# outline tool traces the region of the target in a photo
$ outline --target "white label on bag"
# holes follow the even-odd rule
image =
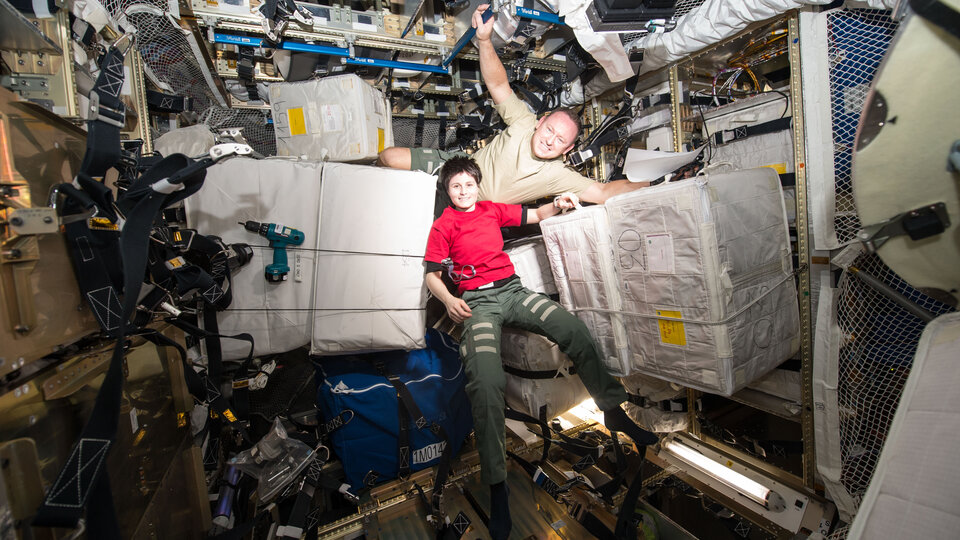
[[[672,237],[669,233],[665,234],[650,234],[645,236],[645,244],[646,249],[648,270],[652,273],[660,273],[675,274],[674,249]]]
[[[298,282],[302,282],[303,278],[302,273],[302,254],[297,252],[294,256],[294,281]]]
[[[416,465],[430,462],[431,461],[440,457],[446,444],[445,440],[440,442],[435,443],[416,450],[413,453],[413,464]]]
[[[321,105],[321,114],[325,133],[326,132],[333,132],[342,131],[344,127],[343,114],[340,106],[334,105]]]

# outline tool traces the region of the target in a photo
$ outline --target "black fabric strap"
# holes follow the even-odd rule
[[[414,147],[421,147],[423,143],[423,136],[425,121],[425,116],[422,111],[418,113],[416,122],[414,138]]]
[[[664,104],[671,104],[671,93],[663,93],[643,97],[638,100],[638,105],[640,110],[649,108]]]
[[[120,238],[124,275],[124,295],[117,342],[109,365],[89,418],[78,440],[59,475],[49,490],[37,513],[35,524],[73,528],[77,524],[91,494],[96,490],[99,498],[110,499],[108,482],[104,473],[107,453],[115,438],[120,412],[123,381],[122,366],[124,355],[123,338],[129,327],[129,319],[137,305],[138,295],[146,268],[150,228],[162,208],[182,199],[199,189],[205,175],[202,170],[179,181],[187,188],[168,195],[149,188],[155,183],[173,177],[177,171],[187,168],[192,162],[182,154],[175,154],[163,160],[139,178],[127,193],[135,192],[143,195],[135,200],[122,200],[117,204],[127,208],[127,219]],[[107,505],[106,500],[99,500],[87,513],[87,525],[90,536],[98,538],[119,538],[119,526],[114,512],[103,510]]]
[[[725,130],[719,131],[713,134],[714,140],[717,146],[753,136],[772,133],[789,129],[792,127],[792,117],[785,117],[750,126],[739,126],[732,130]]]
[[[427,420],[423,415],[406,385],[395,376],[388,373],[384,374],[397,391],[399,403],[398,410],[405,410],[418,429],[430,428],[431,432],[445,443],[435,477],[432,495],[432,509],[435,516],[440,514],[440,503],[443,491],[449,472],[451,458],[450,454],[452,445],[447,433],[440,424]],[[409,451],[409,445],[407,445],[407,473],[409,473],[409,461],[411,457]],[[404,455],[398,456],[403,459]]]
[[[541,436],[547,439],[546,434],[551,431],[560,439],[552,441],[565,450],[577,456],[592,455],[599,457],[602,452],[602,447],[588,444],[582,441],[568,436],[549,427],[545,419],[541,420],[520,411],[507,407],[504,412],[506,418],[540,425],[542,430],[546,427],[547,431],[542,431]]]
[[[147,89],[146,96],[148,106],[151,110],[164,113],[177,113],[186,110],[186,98],[180,96]]]
[[[931,23],[938,26],[956,37],[960,39],[960,12],[956,11],[950,6],[938,0],[909,0],[911,8],[919,15]]]
[[[665,412],[688,412],[688,407],[687,400],[683,398],[670,399],[657,401],[650,400],[644,396],[628,393],[628,401],[642,408],[656,408]]]
[[[634,517],[636,506],[643,486],[642,461],[645,456],[641,455],[641,466],[631,482],[621,504],[618,516],[616,528],[613,535],[617,538],[637,538],[637,524]]]
[[[526,379],[550,379],[559,378],[577,374],[576,366],[571,364],[556,370],[527,370],[504,364],[503,367],[504,372],[508,373],[515,376]]]
[[[61,184],[57,191],[65,197],[59,208],[67,246],[79,288],[102,330],[109,336],[114,337],[119,334],[122,310],[120,301],[123,285],[123,268],[121,264],[120,231],[113,208],[112,195],[97,192],[105,186],[80,172],[76,180],[85,188],[79,189],[70,184]]]
[[[86,151],[79,170],[92,177],[101,177],[120,159],[121,153],[120,133],[125,117],[125,108],[120,96],[124,80],[124,53],[115,47],[111,47],[99,62],[100,72],[90,95],[92,108],[97,118],[88,122],[88,134]]]
[[[445,100],[439,100],[437,103],[437,112],[439,119],[438,143],[438,147],[441,151],[446,149],[446,136],[449,114]]]

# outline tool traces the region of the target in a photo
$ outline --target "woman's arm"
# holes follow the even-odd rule
[[[446,308],[449,316],[455,323],[459,324],[472,315],[471,310],[465,301],[451,294],[447,289],[441,278],[441,270],[425,274],[425,280],[428,287],[432,294],[442,302]]]
[[[564,209],[571,209],[579,206],[579,199],[576,194],[569,192],[565,192],[555,198],[553,202],[544,205],[536,209],[527,209],[526,224],[535,224],[547,218],[555,215]]]

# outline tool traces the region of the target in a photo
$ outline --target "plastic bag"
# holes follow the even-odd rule
[[[267,502],[298,476],[316,457],[316,452],[303,442],[289,438],[279,419],[275,419],[271,431],[251,448],[234,456],[229,463],[235,466],[244,473],[258,479],[258,497],[261,502]]]

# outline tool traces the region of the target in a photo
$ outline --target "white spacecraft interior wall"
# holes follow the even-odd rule
[[[426,292],[423,261],[427,240],[432,223],[436,178],[426,173],[328,162],[324,167],[319,198],[319,234],[316,238],[317,262],[312,345],[310,353],[319,355],[397,349],[415,349],[424,347]]]
[[[956,488],[960,480],[960,467],[956,467],[956,450],[960,444],[960,416],[954,398],[960,397],[960,370],[956,369],[957,350],[960,346],[960,313],[939,316],[925,327],[908,377],[875,471],[851,527],[848,538],[955,538],[960,524],[960,501]]]
[[[815,333],[813,373],[813,389],[816,463],[821,480],[830,499],[834,501],[842,520],[849,522],[856,511],[857,505],[842,483],[843,455],[840,433],[840,411],[837,394],[838,380],[839,349],[841,344],[841,330],[838,324],[836,306],[839,290],[831,286],[831,276],[824,272],[821,277],[820,295]]]
[[[302,82],[270,84],[269,90],[275,128],[278,155],[305,156],[311,158],[342,162],[372,161],[382,149],[393,145],[392,120],[391,108],[384,94],[352,73]]]
[[[829,78],[829,61],[827,47],[823,46],[828,41],[827,14],[801,10],[799,17],[801,60],[801,77],[803,88],[803,109],[806,158],[805,172],[809,195],[808,208],[814,248],[820,250],[839,248],[834,224],[836,205],[836,194],[834,178],[834,143]]]
[[[273,249],[269,248],[267,239],[246,230],[238,222],[252,220],[264,223],[280,223],[302,231],[305,236],[304,247],[311,247],[317,240],[317,214],[319,210],[321,162],[299,161],[288,158],[272,158],[261,160],[246,158],[233,158],[208,168],[203,188],[185,200],[188,225],[202,234],[220,236],[225,243],[244,243],[254,246],[252,260],[232,276],[232,303],[225,311],[218,313],[219,333],[227,335],[246,332],[254,337],[256,355],[284,352],[306,345],[310,342],[312,296],[316,255],[312,250],[289,249],[287,255],[291,271],[284,282],[270,283],[265,279],[264,268],[273,261]],[[222,339],[223,359],[237,359],[245,357],[249,348],[246,342],[229,339]]]
[[[556,371],[555,378],[523,378],[506,372],[506,386],[505,399],[508,405],[512,408],[539,418],[541,407],[546,407],[546,416],[548,420],[558,416],[590,397],[579,376],[567,372],[572,366],[571,360],[559,350],[558,346],[545,337],[535,333],[511,328],[503,328],[501,338],[501,355],[504,364],[519,369],[530,371]]]
[[[685,430],[689,424],[689,418],[687,412],[667,411],[656,406],[648,407],[643,407],[627,401],[625,408],[627,414],[647,430],[663,433]],[[638,373],[620,379],[628,393],[640,396],[652,401],[657,402],[685,397],[685,390],[677,388],[669,382],[646,375]]]
[[[523,239],[509,243],[505,246],[504,250],[509,256],[520,279],[523,286],[535,292],[551,295],[557,294],[557,290],[554,282],[542,237],[537,236]]]
[[[777,174],[768,168],[707,175],[614,197],[577,220],[578,212],[544,221],[542,228],[563,304],[583,318],[600,343],[604,356],[619,355],[606,364],[618,376],[639,372],[712,393],[729,395],[788,359],[799,348],[799,317],[782,194]],[[683,321],[662,320],[657,317],[679,318]]]

